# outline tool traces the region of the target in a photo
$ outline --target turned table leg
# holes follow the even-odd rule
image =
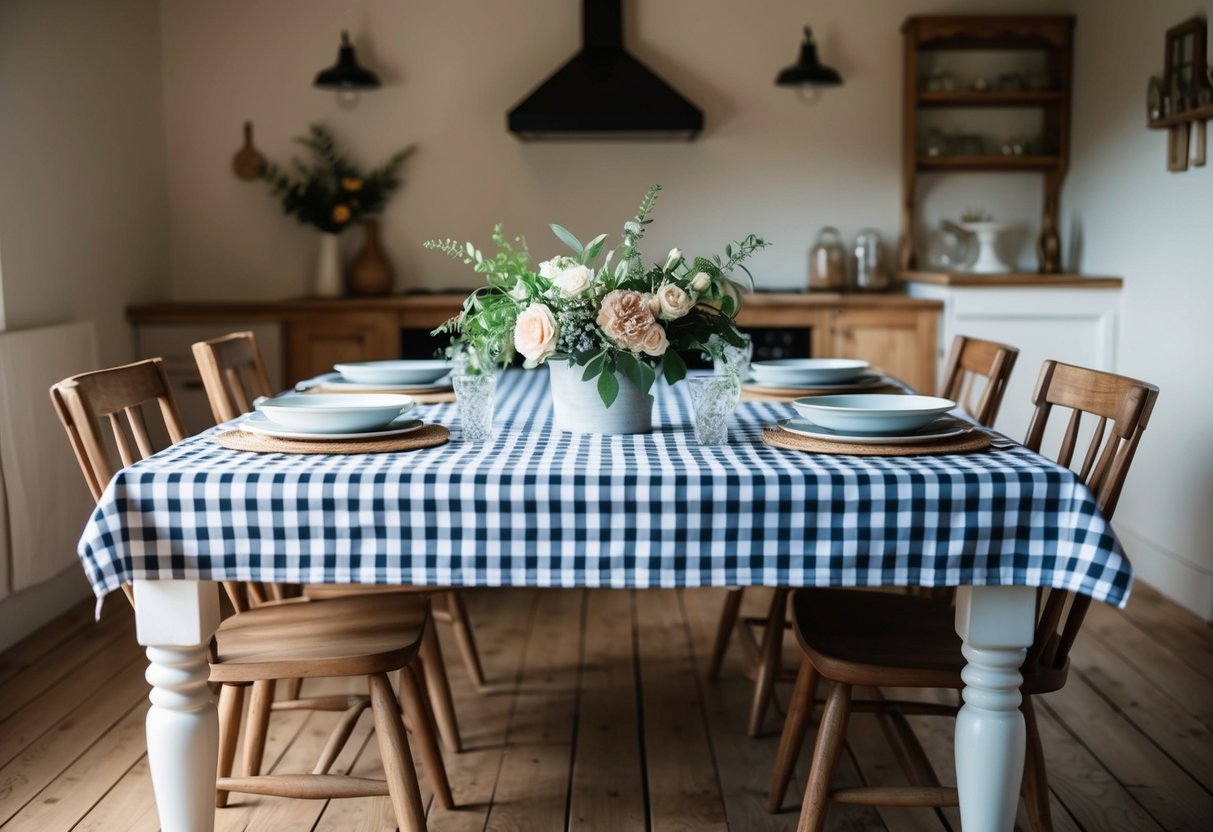
[[[1021,678],[1019,670],[1033,637],[1036,590],[1030,587],[961,587],[957,593],[956,628],[964,643],[962,649],[967,662],[962,674],[964,703],[957,716],[955,728],[955,756],[962,828],[966,832],[1009,832],[1013,829],[1023,770],[1026,736],[1025,724],[1019,708]]]
[[[207,684],[209,673],[206,648],[219,623],[218,597],[214,584],[188,581],[135,581],[137,641],[144,646],[150,663],[145,677],[152,686],[146,729],[149,766],[162,832],[212,832],[214,825],[216,768],[218,753],[218,721],[215,703]]]

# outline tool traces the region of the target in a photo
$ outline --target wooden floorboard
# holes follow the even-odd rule
[[[459,808],[449,812],[432,805],[428,774],[418,762],[431,832],[743,830],[794,830],[810,748],[803,748],[783,812],[765,812],[767,783],[791,684],[778,683],[766,735],[752,740],[744,734],[750,688],[736,644],[729,650],[719,680],[706,680],[705,669],[724,592],[716,590],[617,591],[491,590],[466,593],[488,682],[482,690],[471,684],[447,627],[439,625],[465,750],[444,757]],[[1049,777],[1055,829],[1061,832],[1116,830],[1207,830],[1213,822],[1213,629],[1140,583],[1125,612],[1096,604],[1072,654],[1071,679],[1063,690],[1036,699]],[[111,602],[101,623],[93,623],[90,601],[0,654],[0,831],[17,832],[153,832],[158,826],[142,736],[147,689],[143,652],[134,641],[129,607]],[[387,798],[311,802],[237,795],[217,816],[218,832],[285,830],[392,832],[396,825]],[[266,771],[309,770],[337,715],[294,712],[273,715],[264,764]],[[839,785],[904,782],[883,730],[871,714],[855,714],[838,771]],[[826,829],[907,832],[959,829],[956,810],[883,809],[832,807]],[[949,719],[909,718],[942,782],[953,782]],[[365,716],[333,769],[373,778],[380,775],[378,746]],[[308,680],[304,693],[361,691],[362,680]],[[768,595],[754,591],[742,611],[761,615]],[[785,661],[794,668],[798,649],[789,642]],[[955,694],[917,692],[935,702]],[[1028,830],[1021,811],[1016,830]]]

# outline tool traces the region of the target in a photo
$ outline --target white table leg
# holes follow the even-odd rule
[[[1021,698],[1019,690],[1022,680],[1019,670],[1033,637],[1036,590],[1029,587],[961,587],[956,598],[956,630],[963,640],[963,651],[967,664],[962,674],[966,685],[955,728],[955,756],[962,828],[965,832],[1010,832],[1013,828],[1023,770],[1025,747],[1025,724],[1019,708]]]
[[[208,685],[207,646],[219,623],[218,595],[214,583],[183,581],[135,581],[137,641],[144,646],[150,663],[145,677],[152,686],[146,729],[149,764],[162,832],[212,832],[214,826],[215,786],[218,740],[218,716]]]

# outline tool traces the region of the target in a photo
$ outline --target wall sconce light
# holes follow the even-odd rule
[[[842,84],[841,76],[835,69],[821,64],[818,59],[816,45],[810,28],[807,24],[804,28],[804,41],[801,45],[799,59],[797,63],[782,70],[776,80],[776,85],[798,87],[806,100],[815,100],[818,88],[835,87]]]
[[[336,64],[319,72],[315,77],[314,86],[321,89],[336,90],[339,105],[344,109],[351,109],[357,104],[360,90],[377,89],[381,85],[377,74],[359,65],[347,31],[341,33],[341,44]]]

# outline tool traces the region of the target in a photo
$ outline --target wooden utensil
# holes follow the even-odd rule
[[[233,171],[238,178],[244,180],[255,180],[260,178],[266,165],[266,159],[253,145],[252,134],[253,130],[252,123],[246,121],[243,126],[244,136],[244,143],[234,156],[232,161]]]

